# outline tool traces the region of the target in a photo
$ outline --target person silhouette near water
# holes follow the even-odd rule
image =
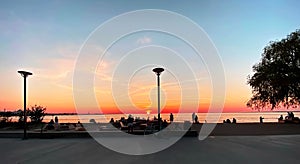
[[[284,120],[283,119],[283,115],[282,115],[277,119],[280,121]]]
[[[195,116],[196,116],[194,112],[193,111],[192,118],[192,123],[195,123]]]
[[[195,122],[196,124],[200,122],[198,122],[198,117],[199,116],[195,115]]]
[[[292,112],[290,112],[291,118],[294,119],[294,113]]]
[[[261,115],[260,117],[260,123],[263,123],[263,119],[264,119]]]
[[[226,123],[231,123],[230,119],[226,119]]]
[[[174,118],[173,114],[171,112],[170,114],[170,122],[173,122]]]
[[[113,124],[115,122],[113,118],[111,118],[109,123]]]
[[[236,123],[236,119],[234,117],[232,123]]]
[[[167,121],[165,119],[162,123],[162,128],[166,128],[168,125]]]
[[[58,123],[58,118],[59,117],[55,116],[55,123]]]
[[[54,128],[54,122],[52,118],[50,121],[45,128],[45,129],[49,130],[53,130]]]
[[[57,116],[55,116],[55,125],[54,125],[56,130],[59,129],[59,121]]]
[[[127,120],[128,132],[129,133],[133,133],[133,125],[134,119],[130,114]]]

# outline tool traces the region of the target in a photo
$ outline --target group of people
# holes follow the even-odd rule
[[[53,130],[58,128],[59,126],[58,121],[58,117],[56,116],[54,120],[52,118],[50,121],[46,126],[45,129],[48,130]]]
[[[223,120],[223,123],[233,123],[237,123],[237,121],[235,117],[234,119],[233,117],[232,122],[231,121],[230,119]]]
[[[295,117],[293,112],[287,112],[288,116],[287,114],[286,119],[291,119],[292,121]]]
[[[192,113],[192,123],[200,123],[199,120],[198,116],[194,113]],[[170,122],[173,122],[174,121],[174,117],[172,113],[170,113],[170,119],[169,117]]]
[[[292,112],[287,112],[287,116],[285,116],[285,120],[292,121],[295,119],[294,113]],[[283,122],[284,121],[283,116],[282,114],[278,119],[279,122]]]
[[[47,130],[55,130],[59,129],[59,121],[57,116],[55,116],[54,121],[52,118],[50,121],[45,127],[44,129]],[[283,115],[281,115],[278,119],[279,122],[292,120],[296,119],[295,120],[299,117],[295,117],[293,112],[287,112],[287,115],[284,121]],[[126,121],[128,128],[128,132],[133,132],[134,124],[134,118],[131,116],[133,115],[129,115]],[[196,124],[199,123],[199,119],[196,113],[192,113],[192,123]],[[232,121],[229,119],[223,120],[223,123],[237,123],[237,122],[236,118],[233,118]],[[169,120],[172,123],[174,121],[174,117],[173,113],[170,113]],[[165,119],[163,122],[161,118],[161,122],[165,127],[168,126],[168,123]],[[261,115],[259,119],[261,124],[262,123],[264,119]],[[115,122],[115,121],[112,117],[109,123],[114,124]],[[82,126],[79,121],[78,123],[78,127],[82,127]],[[120,121],[125,121],[125,120],[124,116]],[[148,117],[147,122],[149,122],[149,118]],[[155,117],[154,120],[157,120]],[[77,128],[77,125],[76,126]]]
[[[283,115],[280,115],[279,119],[278,117],[278,122],[284,123],[284,122],[288,121],[289,122],[293,122],[291,121],[297,120],[298,117],[295,117],[293,112],[287,112],[287,116],[285,116],[285,120],[284,121]],[[263,123],[263,119],[264,119],[261,115],[260,119],[260,123]]]
[[[119,121],[126,124],[127,124],[129,134],[130,133],[132,133],[134,128],[134,119],[132,115],[129,115],[127,119],[126,120],[123,116]],[[199,123],[199,121],[198,116],[194,113],[192,113],[192,123]],[[167,127],[169,123],[168,124],[167,120],[162,120],[162,118],[160,118],[162,128]],[[174,117],[173,113],[170,113],[169,120],[170,124],[171,123],[174,121]],[[115,121],[112,117],[109,122],[109,123],[114,124],[115,122]],[[154,115],[154,120],[159,120],[155,117]],[[148,117],[147,122],[149,122],[149,118]]]

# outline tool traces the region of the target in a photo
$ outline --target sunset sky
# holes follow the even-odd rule
[[[28,105],[41,105],[47,107],[47,112],[76,112],[73,99],[72,84],[76,60],[82,46],[92,32],[100,25],[114,17],[127,12],[144,9],[158,9],[171,11],[182,15],[192,20],[206,32],[216,47],[223,63],[226,81],[226,94],[223,112],[240,112],[253,111],[246,108],[246,102],[251,96],[251,88],[246,84],[248,75],[252,73],[252,66],[260,60],[263,48],[271,41],[279,40],[300,27],[299,14],[300,1],[296,0],[244,1],[222,0],[175,2],[170,0],[158,1],[92,1],[1,1],[0,11],[0,109],[13,111],[23,107],[23,81],[17,70],[28,70],[34,73],[28,79]],[[136,55],[135,53],[147,55],[147,49],[138,49],[147,46],[161,46],[183,55],[195,73],[198,86],[199,100],[192,97],[182,106],[188,113],[190,105],[199,102],[199,112],[206,112],[210,104],[212,86],[209,71],[205,66],[205,61],[193,58],[193,51],[179,39],[163,33],[144,31],[123,37],[111,47],[106,56],[94,72],[95,76],[94,87],[98,102],[104,112],[111,113],[118,112],[118,105],[121,111],[138,112],[156,112],[156,77],[152,70],[153,66],[146,66],[142,69],[137,71],[131,78],[129,84],[124,82],[121,76],[112,77],[120,60],[125,54]],[[166,71],[161,75],[162,89],[162,100],[163,112],[176,112],[180,103],[182,89],[189,93],[195,89],[183,84],[180,86],[177,79],[170,72]],[[128,96],[117,89],[115,97],[113,97],[111,86],[114,78],[117,87],[125,87],[128,91],[131,103],[123,102],[122,96]],[[170,51],[154,48],[154,52],[168,54]],[[89,100],[86,101],[87,112],[99,112],[98,109],[88,109]],[[120,75],[124,75],[123,71],[130,71],[129,68],[121,70]],[[101,51],[101,44],[94,49]],[[116,30],[125,27],[111,27]],[[114,98],[118,98],[119,103],[114,102]],[[166,56],[160,60],[169,60]],[[138,63],[138,60],[131,60]],[[180,72],[184,74],[189,72]]]

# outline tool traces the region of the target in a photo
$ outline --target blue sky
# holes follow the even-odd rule
[[[0,12],[0,73],[1,77],[0,96],[0,109],[6,108],[11,109],[20,108],[22,103],[20,77],[16,76],[16,71],[23,68],[32,70],[35,74],[29,87],[32,91],[29,97],[32,103],[47,104],[51,108],[58,108],[66,103],[58,98],[50,98],[57,103],[52,105],[46,95],[52,95],[57,92],[64,97],[68,97],[67,104],[72,105],[72,93],[70,89],[74,64],[75,59],[82,44],[93,30],[106,21],[117,15],[134,10],[147,9],[161,9],[176,12],[189,18],[198,24],[209,36],[218,50],[224,65],[226,78],[227,94],[225,104],[235,103],[241,109],[250,95],[251,90],[246,84],[247,75],[251,74],[253,65],[259,61],[263,49],[270,41],[279,40],[300,27],[299,14],[300,1],[294,0],[246,1],[231,0],[191,1],[139,1],[42,1],[1,1]],[[149,38],[154,42],[159,43],[164,41],[159,39],[159,34]],[[147,37],[146,33],[135,36],[139,38]],[[53,88],[49,92],[46,88]],[[41,94],[42,90],[47,93]]]

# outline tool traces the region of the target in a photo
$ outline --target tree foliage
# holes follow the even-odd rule
[[[29,114],[31,121],[31,122],[38,123],[42,122],[45,115],[46,108],[42,106],[40,106],[34,105],[36,106],[32,106],[30,111],[29,109],[28,112],[29,110]]]
[[[264,48],[261,61],[253,66],[253,71],[254,73],[251,77],[249,74],[247,83],[251,86],[253,97],[248,101],[247,106],[252,108],[259,109],[269,108],[273,109],[279,107],[283,107],[287,108],[292,107],[294,108],[299,106],[300,102],[300,30],[295,30],[297,31],[293,32],[285,38],[279,41],[272,42]]]

